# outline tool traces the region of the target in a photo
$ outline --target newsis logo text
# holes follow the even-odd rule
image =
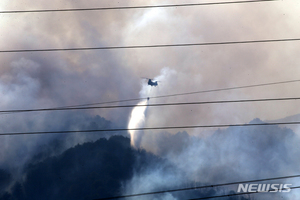
[[[255,193],[260,192],[289,192],[291,191],[290,186],[291,188],[292,184],[240,184],[239,183],[237,192],[239,193],[244,192],[251,192]]]

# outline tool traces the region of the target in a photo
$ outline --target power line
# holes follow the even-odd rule
[[[132,49],[153,48],[159,48],[178,47],[197,46],[201,46],[222,45],[241,44],[260,43],[264,43],[281,42],[285,42],[300,41],[300,38],[288,38],[284,39],[274,39],[258,40],[238,41],[218,42],[197,43],[192,43],[172,44],[168,44],[148,45],[142,45],[122,46],[116,46],[96,47],[86,47],[66,48],[57,48],[37,49],[30,49],[10,50],[1,50],[0,53],[17,53],[24,52],[22,53],[33,52],[47,52],[68,51],[77,51],[98,50],[103,50],[124,49]]]
[[[58,108],[51,108],[31,109],[10,110],[0,110],[0,113],[5,114],[12,113],[27,112],[31,112],[52,111],[60,111],[77,110],[98,109],[103,109],[120,108],[139,107],[143,107],[147,106],[148,107],[169,106],[193,105],[213,104],[234,103],[258,102],[275,101],[285,101],[296,100],[300,100],[300,97],[290,97],[286,98],[274,98],[254,99],[248,99],[232,100],[228,100],[208,101],[188,102],[168,103],[153,104],[143,105],[127,105],[107,106],[102,106],[82,107],[68,107],[62,108],[64,107]]]
[[[261,192],[255,191],[257,192],[251,192],[237,193],[224,195],[214,196],[204,197],[200,198],[188,199],[191,200],[200,200],[207,199],[218,198],[227,197],[236,196],[250,194],[260,194],[265,192]],[[292,189],[290,190],[295,189],[299,189],[300,187],[300,186],[294,186],[296,187],[282,188],[282,190],[283,190]],[[275,192],[276,191],[274,188],[273,190],[269,190],[266,192],[273,192],[273,191]]]
[[[247,1],[238,1],[220,2],[200,3],[180,4],[175,4],[159,5],[139,6],[126,6],[110,7],[106,7],[86,8],[81,8],[61,9],[50,9],[30,10],[20,10],[4,11],[0,11],[0,14],[4,14],[23,13],[33,13],[54,12],[67,12],[88,11],[93,11],[110,10],[114,10],[135,9],[139,9],[158,8],[179,7],[203,6],[210,5],[217,5],[234,4],[251,3],[262,2],[266,2],[279,1],[277,0],[251,0]]]
[[[239,89],[242,89],[256,87],[267,86],[281,84],[291,83],[295,82],[299,82],[300,80],[299,78],[298,80],[294,80],[286,81],[276,82],[266,83],[258,84],[243,86],[231,87],[227,88],[223,88],[207,90],[197,91],[193,92],[181,93],[166,95],[157,96],[153,97],[148,97],[151,98],[160,98],[169,97],[178,96],[194,94],[205,93],[215,92],[224,91]]]
[[[163,98],[170,97],[187,95],[205,93],[215,92],[233,90],[238,89],[242,89],[256,87],[267,86],[281,84],[292,83],[296,82],[300,82],[300,78],[296,80],[285,81],[266,83],[258,84],[242,86],[233,87],[225,88],[212,89],[208,90],[203,90],[191,92],[181,93],[174,94],[164,95],[150,97],[147,98],[151,99]],[[146,98],[136,98],[134,99],[130,99],[117,101],[103,102],[97,103],[83,104],[79,105],[67,106],[65,107],[76,107],[81,106],[79,107],[86,106],[97,105],[101,104],[114,103],[125,102],[132,101],[143,100],[148,99]]]
[[[96,199],[97,200],[105,200],[123,198],[132,197],[150,195],[155,194],[159,194],[171,192],[175,192],[182,191],[198,189],[208,188],[224,186],[239,184],[255,182],[260,182],[274,180],[284,179],[295,178],[300,177],[300,175],[295,175],[291,176],[288,176],[271,178],[261,179],[245,181],[241,181],[237,182],[226,183],[211,185],[199,186],[195,187],[191,187],[176,189],[166,190],[151,192],[141,193],[125,195],[111,197]]]
[[[289,83],[300,82],[300,78],[296,80],[285,81],[266,83],[258,84],[242,86],[232,87],[227,88],[223,88],[204,90],[196,91],[192,92],[180,93],[175,94],[163,95],[158,96],[148,97],[150,99],[154,99],[170,97],[187,95],[196,94],[206,93],[224,91],[233,90],[237,89],[241,89],[257,87],[274,85],[283,84]],[[54,110],[59,109],[77,107],[83,107],[88,106],[105,104],[112,103],[118,103],[125,102],[142,100],[146,100],[148,98],[134,98],[132,99],[120,100],[103,102],[95,103],[84,104],[76,105],[65,106],[49,108],[45,108],[48,109]],[[30,110],[38,110],[36,109],[27,109]]]
[[[126,128],[106,129],[102,129],[84,130],[80,130],[60,131],[47,131],[27,132],[12,132],[0,133],[0,136],[15,135],[30,135],[45,134],[49,134],[76,133],[81,133],[102,132],[114,132],[131,131],[135,131],[160,130],[181,129],[203,128],[213,128],[234,127],[244,127],[259,126],[263,126],[284,125],[296,125],[300,124],[300,120],[295,122],[283,122],[265,123],[261,123],[241,124],[229,124],[209,125],[195,125],[179,126],[159,127],[154,127],[136,128],[130,129]]]

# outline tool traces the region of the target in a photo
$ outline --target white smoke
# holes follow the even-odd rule
[[[275,127],[229,128],[213,131],[205,137],[201,137],[202,130],[195,131],[199,136],[194,136],[189,132],[180,132],[176,133],[160,131],[154,131],[150,133],[131,133],[131,144],[135,147],[142,148],[166,160],[177,168],[170,170],[165,164],[161,163],[157,166],[150,165],[141,172],[136,172],[131,180],[126,183],[123,192],[124,194],[141,193],[148,191],[158,191],[167,186],[169,188],[181,188],[185,184],[206,185],[244,180],[259,179],[297,174],[297,168],[299,165],[299,159],[295,159],[300,150],[294,142],[299,142],[300,137],[290,129]],[[180,82],[177,78],[177,72],[168,68],[161,69],[161,75],[153,78],[162,82],[158,87],[151,87],[145,84],[140,92],[141,98],[149,97],[151,102],[160,103],[165,99],[151,99],[151,97],[156,96],[171,94],[170,89],[177,87],[176,82]],[[144,126],[151,127],[168,125],[165,120],[170,114],[167,109],[160,108],[156,110],[154,108],[149,109],[145,119],[146,106],[134,108],[140,108],[140,112],[135,114],[140,121],[139,128]],[[265,195],[263,199],[298,199],[298,194],[273,194]],[[182,195],[191,195],[188,197],[193,198],[193,191],[180,194],[173,193],[163,196],[157,196],[157,199],[169,200],[170,199],[182,199]],[[236,191],[235,185],[221,190],[215,189],[209,190],[207,194],[196,194],[205,196],[226,194],[231,190]],[[179,111],[178,115],[184,118],[187,116]],[[142,199],[154,199],[150,195]],[[295,185],[299,185],[299,181],[291,182]],[[253,122],[262,122],[258,118]],[[291,183],[283,180],[279,183]],[[143,112],[141,108],[145,108]]]
[[[204,185],[211,185],[219,183],[234,182],[244,180],[249,180],[294,175],[298,173],[300,160],[297,156],[300,151],[296,143],[299,143],[300,139],[290,128],[271,127],[244,127],[240,128],[234,127],[216,131],[213,135],[203,138],[188,135],[188,133],[182,133],[173,134],[164,132],[160,132],[160,137],[157,137],[156,144],[163,154],[157,154],[162,158],[177,167],[171,170],[162,163],[154,166],[150,165],[141,172],[136,172],[131,180],[127,182],[124,190],[124,194],[142,193],[148,191],[158,191],[166,187],[170,189],[189,187],[184,185],[186,183],[193,183],[197,186]],[[195,197],[192,191],[184,193],[172,193],[168,196],[158,196],[157,199],[165,200],[174,199],[182,199],[182,195],[187,199],[198,197],[210,196],[227,194],[232,189],[235,193],[238,187],[234,185],[235,186],[216,189],[211,189],[206,195],[204,190],[199,190],[199,192]],[[275,193],[262,196],[257,195],[250,198],[246,196],[242,199],[270,199],[274,200],[285,199],[299,199],[299,195],[296,190],[289,193]],[[288,180],[277,180],[281,184],[292,184],[295,186],[299,186],[299,179],[290,179]],[[150,195],[142,198],[144,199],[155,199]],[[142,140],[148,142],[146,137]],[[261,122],[257,118],[255,122]]]

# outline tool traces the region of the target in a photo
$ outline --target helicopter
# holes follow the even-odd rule
[[[148,79],[148,83],[147,84],[151,86],[156,86],[154,87],[158,86],[158,82],[160,81],[153,81],[155,80],[148,78],[144,78],[143,76],[144,79]]]

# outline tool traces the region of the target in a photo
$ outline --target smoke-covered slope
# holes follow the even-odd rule
[[[131,178],[134,171],[140,171],[148,163],[154,162],[158,163],[162,161],[158,158],[144,151],[139,151],[133,150],[130,146],[130,140],[122,136],[114,136],[109,139],[101,139],[95,142],[91,142],[76,146],[67,150],[58,156],[49,157],[41,162],[35,162],[35,160],[24,169],[24,181],[20,181],[15,183],[11,191],[2,195],[1,199],[91,199],[116,195],[120,195],[120,191],[122,182]],[[0,176],[5,178],[0,182],[0,186],[6,183],[9,178],[9,174],[1,171]],[[135,166],[138,161],[141,164]]]
[[[131,147],[129,138],[122,136],[113,136],[108,139],[103,138],[94,142],[90,142],[75,146],[56,156],[44,155],[42,160],[40,156],[36,156],[23,168],[22,179],[15,180],[13,175],[4,170],[0,171],[0,185],[2,189],[1,200],[30,199],[92,199],[119,195],[139,193],[196,186],[266,178],[297,174],[299,163],[299,149],[295,144],[299,142],[299,137],[292,130],[275,126],[268,126],[258,127],[232,127],[217,131],[213,134],[204,138],[189,135],[185,132],[180,132],[174,135],[163,131],[157,136],[155,141],[151,141],[146,137],[152,133],[146,132],[143,139],[148,140],[157,150],[155,155],[147,151]],[[195,198],[232,193],[236,193],[237,185],[231,187],[219,188],[210,188],[203,190],[199,190],[151,195],[131,199],[157,199],[166,200]],[[289,193],[255,194],[250,196],[241,196],[230,197],[226,199],[296,199],[298,192],[294,190]],[[275,183],[289,183],[296,187],[299,182],[297,178],[292,180],[280,180]],[[257,119],[252,122],[258,123],[262,121]],[[11,188],[4,193],[4,188]]]
[[[152,170],[159,170],[163,179],[164,175],[172,173],[175,178],[185,173],[168,161],[143,150],[138,150],[130,147],[130,139],[122,136],[114,136],[109,139],[100,139],[95,142],[91,142],[76,146],[67,150],[60,155],[49,157],[40,162],[33,159],[31,164],[26,167],[23,172],[24,179],[15,182],[11,179],[11,175],[3,170],[0,171],[1,184],[0,187],[11,185],[11,190],[4,192],[2,190],[1,200],[17,200],[22,199],[27,200],[44,199],[48,200],[69,199],[92,199],[120,195],[124,194],[125,186],[130,185],[132,180],[137,176],[143,177],[146,173],[152,175]],[[138,199],[152,198],[165,199],[170,197],[178,199],[184,199],[190,197],[208,196],[217,194],[217,190],[213,189],[196,190],[171,194],[161,194],[153,196],[149,195],[140,197]],[[176,182],[176,187],[179,188],[193,185],[190,180]],[[168,183],[154,190],[172,189],[175,186]],[[145,179],[144,186],[151,185],[152,181]],[[237,197],[232,199],[245,199]],[[147,192],[152,190],[144,190]]]

